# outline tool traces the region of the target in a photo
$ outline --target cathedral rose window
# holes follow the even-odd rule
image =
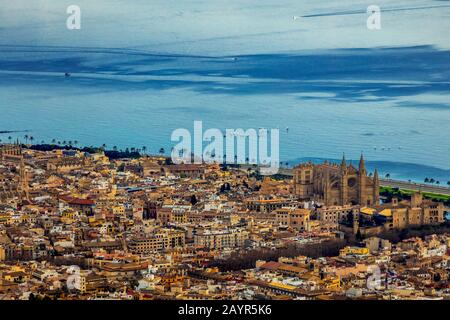
[[[350,187],[354,187],[356,184],[356,179],[354,178],[349,178],[348,181],[348,186]]]

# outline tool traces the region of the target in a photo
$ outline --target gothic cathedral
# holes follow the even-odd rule
[[[347,165],[346,161],[344,156],[340,165],[326,162],[316,165],[310,162],[298,165],[294,169],[294,174],[293,179],[294,192],[300,199],[309,200],[314,200],[322,203],[327,206],[352,204],[353,205],[379,205],[379,181],[377,169],[374,173],[372,177],[367,175],[363,155],[361,155],[358,169],[351,164]]]

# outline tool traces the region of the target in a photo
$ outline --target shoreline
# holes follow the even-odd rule
[[[366,161],[366,166],[370,172],[376,167],[382,175],[380,179],[388,186],[393,186],[392,183],[403,184],[413,187],[413,190],[421,187],[425,189],[429,188],[446,190],[448,189],[450,195],[450,170],[422,165],[407,163],[384,161]],[[103,151],[110,159],[129,158],[137,158],[145,156],[162,156],[167,157],[165,148],[161,148],[158,154],[148,154],[143,150],[139,148],[127,148],[124,150],[116,148],[112,150],[107,149],[106,146],[98,146],[100,147],[88,146],[61,145],[50,143],[52,144],[21,144],[23,147],[39,151],[64,150],[76,150],[89,153],[93,153]],[[430,174],[428,177],[440,182],[439,184],[433,183],[424,183],[424,181],[410,175],[406,178],[402,178],[402,174],[400,169],[406,170],[412,170],[416,172],[423,172],[434,173],[430,171],[448,173],[448,178],[439,180],[435,178]],[[338,163],[341,160],[333,159],[305,157],[299,158],[291,162],[280,162],[290,164],[286,167],[280,166],[280,174],[284,174],[283,171],[288,172],[297,164],[310,161],[317,164],[326,161]],[[240,167],[253,167],[252,165],[244,164],[236,164]],[[348,163],[358,164],[357,160],[347,160]],[[390,173],[385,169],[394,169],[389,171]],[[438,177],[443,173],[435,175]]]

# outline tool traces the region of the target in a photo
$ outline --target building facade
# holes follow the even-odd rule
[[[128,243],[128,248],[132,253],[139,254],[149,254],[163,251],[167,249],[181,248],[185,246],[185,232],[183,231],[172,229],[162,229],[156,231],[151,234],[147,234],[144,236],[133,236]]]
[[[368,176],[362,154],[359,164],[359,168],[355,168],[351,163],[348,166],[344,156],[340,165],[329,163],[326,161],[322,164],[316,165],[310,162],[309,163],[301,164],[294,168],[293,186],[294,192],[300,199],[307,200],[313,200],[321,202],[327,206],[358,205],[369,206],[379,204],[379,181],[377,169],[372,177]]]
[[[245,245],[245,241],[249,239],[249,231],[239,228],[226,228],[218,229],[200,228],[196,228],[194,236],[194,242],[195,246],[204,248],[217,249],[226,248],[241,247]]]
[[[276,216],[276,221],[279,226],[284,226],[303,231],[310,231],[309,224],[310,221],[311,209],[293,208],[287,207],[289,208],[282,208],[275,210]]]

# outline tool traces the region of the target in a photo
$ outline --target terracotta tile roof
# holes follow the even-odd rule
[[[95,203],[95,201],[91,199],[82,199],[70,197],[64,196],[59,197],[59,199],[64,201],[65,202],[67,202],[68,204],[77,205],[94,205]]]

